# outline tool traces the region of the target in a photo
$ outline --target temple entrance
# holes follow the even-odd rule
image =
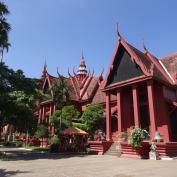
[[[140,127],[147,130],[149,132],[150,121],[149,116],[149,110],[148,103],[147,92],[146,85],[142,85],[138,87],[140,88],[138,90],[139,100],[139,106],[140,122]]]
[[[112,135],[112,139],[113,141],[117,140],[118,136],[118,120],[116,115],[113,115],[111,118],[111,125]]]
[[[177,122],[177,112],[175,111],[173,111],[170,115],[170,121],[171,127],[172,137],[173,141],[177,141],[177,126],[176,128]]]
[[[140,108],[140,127],[147,130],[148,132],[149,130],[149,113],[148,106],[146,105],[141,105]]]

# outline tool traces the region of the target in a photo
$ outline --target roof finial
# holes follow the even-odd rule
[[[102,67],[101,77],[103,75],[104,71],[104,67]]]
[[[94,69],[93,67],[92,78],[94,75]]]
[[[117,22],[116,24],[116,32],[119,38],[121,38],[121,37],[119,30],[119,26]]]
[[[82,50],[82,54],[81,59],[84,59],[83,48]]]
[[[74,76],[76,76],[75,69],[73,66],[73,72]]]
[[[71,78],[72,77],[71,73],[70,75],[69,66],[68,69],[68,74]]]
[[[47,72],[47,66],[46,57],[45,59],[43,68],[43,72]]]
[[[57,72],[59,78],[60,76],[60,74],[57,66]]]
[[[144,39],[143,40],[142,38],[141,43],[143,47],[146,52],[148,51],[145,44]]]
[[[45,70],[47,67],[47,63],[46,58],[45,56],[44,66]]]

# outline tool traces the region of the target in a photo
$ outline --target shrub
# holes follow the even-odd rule
[[[145,134],[147,134],[147,131],[143,129],[139,128],[135,128],[131,131],[130,140],[130,145],[134,148],[139,148],[141,145],[141,143],[145,137]]]
[[[39,125],[36,132],[35,133],[35,137],[38,138],[47,138],[48,136],[48,126],[46,125],[43,124]]]
[[[57,135],[54,135],[50,140],[50,144],[59,144],[59,139]]]
[[[17,141],[11,142],[13,141],[6,141],[8,142],[3,142],[2,145],[8,147],[22,147],[23,146],[23,142],[21,141]]]
[[[3,146],[11,147],[15,147],[16,145],[16,143],[11,141],[7,141],[3,143]]]
[[[59,139],[57,135],[54,135],[50,140],[50,152],[53,153],[58,153],[59,151]]]
[[[23,146],[23,142],[21,141],[15,141],[15,146],[18,147],[22,147]]]

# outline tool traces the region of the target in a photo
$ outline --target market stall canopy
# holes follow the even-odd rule
[[[74,127],[70,127],[62,131],[61,132],[62,135],[87,135],[88,133],[78,128]]]

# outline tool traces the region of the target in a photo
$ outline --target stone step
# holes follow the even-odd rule
[[[121,154],[121,151],[119,142],[114,142],[105,154],[106,155],[118,156],[118,158]]]

